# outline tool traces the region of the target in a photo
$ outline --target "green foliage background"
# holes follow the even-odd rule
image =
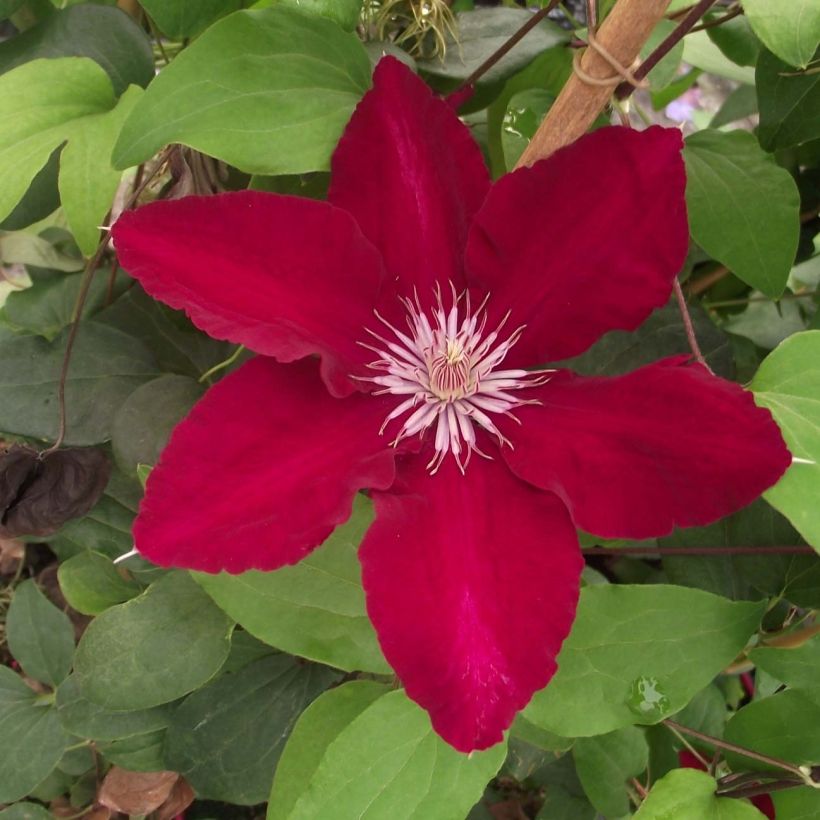
[[[796,767],[820,766],[820,638],[812,627],[820,602],[820,562],[815,554],[727,553],[726,547],[820,546],[820,219],[820,4],[815,0],[722,2],[654,68],[636,116],[653,118],[700,84],[724,89],[720,108],[691,112],[685,151],[692,244],[683,279],[705,357],[718,374],[746,383],[778,422],[797,461],[764,499],[720,522],[641,545],[648,556],[596,559],[587,567],[577,621],[561,654],[559,673],[518,718],[504,744],[466,758],[434,735],[426,715],[397,688],[366,616],[355,551],[373,513],[363,495],[349,520],[303,563],[274,573],[210,576],[158,569],[135,557],[116,567],[112,560],[132,550],[130,529],[145,479],[174,425],[234,359],[230,347],[198,333],[183,316],[151,300],[115,266],[99,272],[90,290],[66,386],[68,444],[107,447],[117,468],[95,509],[47,539],[30,539],[25,562],[0,563],[0,809],[2,820],[53,816],[47,806],[92,811],[107,768],[180,772],[197,796],[187,818],[488,820],[506,802],[540,820],[761,818],[751,802],[718,794],[712,773],[681,768],[678,753],[690,747],[710,761],[715,748],[692,731],[758,754],[727,754],[714,774],[784,776],[760,754]],[[0,47],[0,429],[3,440],[45,444],[56,437],[58,375],[86,261],[95,252],[110,211],[173,144],[182,170],[161,176],[151,195],[178,185],[192,191],[247,187],[321,197],[326,189],[330,155],[382,52],[398,54],[441,93],[454,89],[530,17],[510,0],[490,7],[455,1],[457,42],[432,57],[430,34],[397,43],[377,41],[379,2],[355,0],[142,0],[141,4],[55,0],[0,0],[6,35]],[[465,116],[496,177],[511,169],[570,74],[573,17],[542,23],[480,79]],[[687,348],[679,312],[669,304],[633,333],[612,332],[570,364],[581,373],[616,374]],[[774,794],[778,820],[820,817],[820,791],[801,785]],[[644,57],[675,27],[666,19],[650,39]],[[654,554],[663,547],[698,548],[697,556]],[[673,0],[671,14],[692,4]]]

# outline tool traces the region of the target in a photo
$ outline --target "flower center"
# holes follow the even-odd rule
[[[384,421],[380,435],[392,421],[405,417],[393,442],[394,446],[404,439],[417,434],[422,435],[430,428],[435,428],[435,454],[427,467],[435,474],[449,452],[463,473],[473,452],[489,459],[477,446],[475,426],[485,428],[501,445],[511,446],[491,417],[500,413],[516,420],[510,410],[536,401],[518,398],[516,391],[545,383],[552,371],[502,370],[498,368],[523,331],[523,325],[505,336],[503,331],[509,317],[509,312],[492,332],[486,332],[486,299],[473,312],[468,292],[459,294],[452,288],[452,304],[446,310],[440,290],[436,290],[436,305],[427,316],[417,300],[400,299],[407,311],[407,332],[398,329],[376,312],[376,318],[391,331],[392,339],[367,331],[381,346],[360,343],[380,356],[368,366],[380,375],[362,379],[380,387],[374,395],[393,394],[403,399]]]

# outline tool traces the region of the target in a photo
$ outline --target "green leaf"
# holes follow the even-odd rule
[[[796,73],[794,69],[767,51],[762,51],[756,69],[756,83],[760,114],[758,136],[761,146],[769,151],[792,146],[816,138],[820,128],[820,73]]]
[[[162,372],[172,372],[198,378],[215,365],[225,360],[231,354],[232,346],[227,343],[214,340],[197,330],[182,312],[173,310],[150,298],[140,287],[134,285],[110,306],[95,317],[95,321],[111,326],[140,341],[154,356]]]
[[[39,804],[25,802],[13,805],[0,812],[0,820],[53,820],[53,815]]]
[[[49,537],[48,542],[61,560],[65,561],[74,556],[93,550],[113,559],[133,549],[132,524],[142,493],[139,482],[114,470],[102,497],[86,517],[71,521],[60,530],[59,534]]]
[[[783,820],[816,820],[820,813],[820,791],[812,788],[793,788],[788,790],[773,793],[772,796],[776,812],[775,816]]]
[[[667,305],[655,311],[634,331],[615,330],[605,334],[583,354],[564,361],[560,364],[584,375],[621,375],[669,356],[677,355],[688,350],[686,332],[677,302],[673,299]],[[726,333],[719,329],[699,305],[690,305],[690,313],[700,346],[705,358],[714,371],[720,375],[727,377],[732,376],[732,363],[730,342]]]
[[[809,544],[820,550],[820,508],[817,503],[820,492],[820,331],[808,331],[796,334],[785,341],[763,361],[750,386],[759,405],[769,409],[780,427],[787,445],[795,458],[801,460],[792,465],[776,485],[765,493],[766,499],[788,518]]]
[[[0,802],[8,803],[25,797],[53,770],[62,756],[69,740],[58,720],[56,709],[39,701],[36,693],[32,690],[13,672],[5,666],[0,666],[0,734],[5,740],[0,746]]]
[[[283,654],[262,659],[234,673],[225,675],[188,697],[172,716],[166,738],[166,761],[169,768],[179,772],[191,783],[200,798],[250,805],[262,802],[267,798],[276,764],[296,719],[307,705],[339,677],[339,673],[325,667],[302,663]]]
[[[509,101],[501,130],[501,140],[505,167],[510,169],[514,167],[536,131],[545,114],[556,98],[551,91],[538,88],[531,88],[513,95]]]
[[[753,86],[740,86],[730,93],[710,122],[709,127],[715,129],[720,128],[725,125],[750,117],[758,112],[757,92]]]
[[[250,7],[253,8],[265,8],[275,5],[283,5],[297,9],[304,13],[315,14],[325,17],[334,21],[347,31],[352,31],[357,27],[362,6],[362,0],[259,0]]]
[[[172,572],[163,576],[139,597],[105,611],[92,622],[81,639],[75,658],[76,680],[84,696],[97,705],[113,711],[143,709],[169,702],[201,686],[219,670],[228,655],[232,624],[185,572]]]
[[[14,231],[23,229],[46,218],[56,210],[60,204],[58,187],[57,183],[61,148],[54,151],[46,164],[35,176],[25,194],[8,216],[0,221],[0,230]]]
[[[765,816],[747,801],[730,798],[721,798],[714,795],[718,784],[709,774],[692,769],[676,769],[669,773],[655,784],[635,815],[635,820],[696,820],[762,820]]]
[[[24,32],[0,44],[0,74],[34,60],[73,57],[88,57],[102,67],[113,85],[117,97],[131,84],[147,87],[154,75],[154,63],[150,42],[147,36],[131,17],[117,8],[108,8],[98,5],[84,4],[57,11]]]
[[[735,600],[753,600],[765,597],[785,596],[789,601],[793,592],[800,596],[800,590],[807,580],[812,580],[815,586],[820,586],[820,560],[813,556],[791,555],[714,555],[663,556],[663,566],[669,580],[675,584],[694,587]],[[801,545],[802,539],[786,518],[761,499],[734,514],[705,527],[683,528],[658,541],[662,547],[761,547],[783,545]],[[815,601],[807,602],[801,600],[794,603],[813,606]]]
[[[724,132],[704,130],[687,137],[684,155],[687,173],[686,198],[692,237],[705,251],[728,267],[742,280],[774,299],[782,295],[794,260],[800,231],[800,199],[796,184],[789,172],[777,165],[773,158],[763,152],[752,135],[744,131]]]
[[[164,746],[166,733],[164,729],[122,739],[96,744],[98,750],[108,763],[133,771],[160,771],[168,769],[164,755]]]
[[[70,672],[74,651],[74,630],[68,617],[45,597],[31,578],[18,585],[15,589],[6,619],[6,635],[9,649],[28,676],[51,686],[57,686]]]
[[[0,95],[4,102],[4,116],[0,125],[0,165],[3,169],[4,184],[0,190],[0,219],[5,218],[25,194],[34,178],[58,146],[72,137],[76,128],[88,117],[94,117],[110,110],[115,102],[111,82],[103,70],[91,60],[75,58],[31,61],[0,76]]]
[[[391,691],[389,686],[374,681],[356,680],[329,690],[318,697],[300,716],[286,744],[277,766],[268,806],[268,819],[288,818],[301,794],[307,791],[327,748],[350,723],[379,698]]]
[[[563,755],[540,769],[532,780],[546,790],[545,800],[536,820],[596,820],[600,816],[587,799],[577,775],[572,755]]]
[[[53,271],[33,273],[33,286],[21,291],[10,294],[2,311],[6,320],[15,327],[41,336],[50,341],[73,321],[73,315],[79,292],[82,286],[83,274],[63,275]],[[108,294],[108,283],[106,275],[94,277],[83,312],[83,318],[88,318],[103,306]]]
[[[103,442],[109,438],[114,413],[135,388],[160,373],[149,351],[136,340],[119,331],[93,321],[84,322],[77,337],[66,384],[67,431],[66,445],[88,445]],[[31,335],[0,342],[0,432],[44,439],[54,439],[58,425],[57,390],[65,346],[65,334],[61,334],[53,343]]]
[[[357,553],[358,546],[373,517],[372,503],[360,494],[355,501],[352,515],[348,522],[337,528],[324,544],[296,565],[269,572],[248,571],[240,575],[196,573],[194,577],[222,609],[255,637],[284,651],[349,671],[358,670],[390,675],[391,670],[380,651],[375,633],[366,613]]]
[[[456,14],[458,42],[449,42],[444,60],[432,59],[418,65],[421,72],[445,82],[448,87],[454,87],[469,77],[481,64],[513,35],[531,16],[531,12],[521,9],[500,7],[479,9]],[[522,69],[543,51],[567,41],[569,35],[553,22],[543,21],[481,77],[479,85],[488,85],[502,81]]]
[[[761,49],[761,44],[751,27],[746,16],[742,15],[707,29],[708,36],[732,62],[740,66],[755,66]]]
[[[112,429],[112,445],[115,458],[120,468],[127,474],[134,474],[139,464],[156,464],[172,430],[204,393],[204,387],[190,377],[166,374],[137,388],[121,406],[114,418]]]
[[[98,741],[113,741],[145,734],[163,729],[167,726],[176,704],[168,704],[148,709],[116,712],[104,709],[88,700],[83,694],[77,684],[76,678],[72,674],[61,684],[57,691],[56,706],[60,721],[66,731],[73,735]]]
[[[820,681],[817,674],[820,669],[820,636],[815,638],[799,646],[791,648],[781,648],[762,646],[749,652],[749,659],[757,666],[778,680],[795,689],[806,690],[805,694],[815,700],[820,696]]]
[[[707,31],[701,31],[688,34],[684,39],[684,47],[683,60],[687,63],[700,69],[705,72],[730,79],[741,84],[751,85],[755,84],[755,74],[753,69],[737,65],[725,56],[720,49],[710,38]]]
[[[727,698],[717,683],[711,683],[695,695],[686,707],[675,716],[675,720],[682,725],[713,736],[722,737],[724,732],[727,716]]]
[[[814,0],[791,0],[787,3],[773,3],[769,0],[744,0],[743,9],[750,25],[769,50],[790,65],[805,68],[811,60],[820,40],[820,5]]]
[[[366,816],[371,820],[442,820],[465,816],[481,796],[487,783],[502,765],[506,752],[505,743],[467,756],[454,750],[434,733],[426,713],[406,697],[403,691],[394,691],[379,698],[350,722],[326,747],[307,788],[301,795],[294,806],[281,820],[318,820],[329,817],[345,820]]]
[[[820,704],[796,690],[786,690],[759,700],[753,701],[739,710],[728,722],[725,735],[727,741],[763,754],[785,760],[800,765],[820,764],[820,734],[816,731],[820,722]],[[767,765],[746,757],[730,756],[736,766],[742,766],[747,769],[770,769]]]
[[[36,267],[50,269],[54,271],[74,272],[83,268],[84,264],[81,259],[61,253],[49,242],[41,237],[31,233],[21,231],[6,233],[0,237],[0,258],[5,264],[18,263]]]
[[[17,9],[21,7],[26,0],[0,0],[0,19],[5,19],[11,16]]]
[[[0,128],[0,158],[7,183],[0,194],[0,220],[12,213],[55,151],[67,140],[60,159],[59,188],[66,217],[81,251],[91,256],[99,241],[99,227],[111,205],[122,174],[110,165],[110,154],[123,122],[141,94],[137,87],[130,87],[116,103],[109,78],[97,64],[88,59],[64,58],[29,62],[0,77],[0,88],[8,114]],[[56,268],[55,263],[35,261],[41,267]]]
[[[754,291],[749,296],[757,297],[758,301],[751,301],[742,312],[730,315],[722,323],[723,329],[732,334],[744,337],[754,342],[759,347],[771,350],[787,338],[806,329],[809,306],[799,304],[806,300],[794,299],[786,299],[777,303],[761,298],[762,294]]]
[[[232,634],[230,654],[220,670],[220,674],[236,672],[262,658],[278,654],[276,650],[256,639],[249,633],[241,629],[235,629]]]
[[[356,35],[344,32],[330,20],[278,7],[271,9],[239,12],[215,24],[180,55],[155,79],[126,122],[114,151],[114,165],[123,168],[142,162],[169,142],[183,143],[225,161],[248,173],[273,174],[300,173],[328,168],[330,156],[354,107],[370,83],[370,62]]]
[[[180,40],[195,36],[219,19],[241,8],[243,4],[242,0],[198,0],[194,4],[188,0],[146,0],[140,3],[160,30],[171,38]]]
[[[655,723],[680,710],[734,658],[757,628],[764,609],[764,604],[729,601],[698,590],[659,584],[650,586],[600,585],[582,588],[576,622],[558,657],[558,672],[548,686],[535,696],[523,714],[533,724],[566,737],[582,737],[606,733],[627,725]]]
[[[648,764],[649,750],[643,731],[635,727],[625,727],[614,732],[591,738],[579,738],[573,747],[573,755],[578,776],[591,803],[600,812],[608,817],[621,817],[630,814],[630,801],[625,786],[627,779],[643,772]]]
[[[100,241],[100,226],[112,205],[122,174],[111,166],[109,158],[124,121],[142,95],[142,89],[132,85],[123,94],[111,110],[101,114],[86,117],[78,121],[72,131],[69,143],[62,152],[60,164],[59,187],[65,216],[81,251],[87,256],[92,255]]]
[[[127,580],[122,576],[109,558],[97,552],[85,551],[60,564],[58,571],[58,577],[61,590],[69,604],[76,610],[87,615],[98,615],[112,606],[128,601],[140,593],[140,587],[132,581]]]
[[[575,742],[571,739],[565,738],[537,727],[524,717],[522,713],[518,713],[510,729],[511,737],[520,739],[531,745],[544,750],[555,752],[567,752]]]

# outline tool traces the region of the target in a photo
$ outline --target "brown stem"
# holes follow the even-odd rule
[[[698,344],[694,328],[680,283],[675,277],[673,287],[674,291],[684,326],[688,342],[694,358],[711,372],[711,370],[702,353]]]
[[[634,72],[634,76],[638,80],[645,78],[648,74],[696,24],[717,0],[700,0],[682,20],[674,30],[659,44]],[[616,88],[615,97],[620,100],[628,98],[634,92],[634,86],[629,83],[622,83]]]
[[[738,799],[744,798],[748,798],[781,790],[793,788],[805,785],[805,779],[793,776],[789,778],[783,778],[763,783],[760,782],[740,787],[736,789],[725,790],[717,789],[716,794],[722,797]]]
[[[71,356],[76,339],[82,314],[93,280],[93,276],[100,264],[110,242],[110,233],[106,232],[96,251],[87,263],[73,312],[72,319],[62,363],[58,386],[58,397],[59,419],[58,433],[54,444],[40,453],[40,459],[58,449],[62,444],[65,438],[67,424],[66,417],[65,391]]]
[[[77,299],[73,310],[71,323],[64,353],[58,385],[58,405],[59,417],[58,432],[54,445],[40,452],[39,457],[43,458],[50,453],[56,451],[64,443],[67,427],[67,420],[65,396],[66,385],[73,349],[78,333],[82,315],[95,274],[107,250],[111,240],[111,232],[106,230],[95,252],[86,265]],[[124,210],[131,208],[136,202],[143,191],[159,172],[170,149],[166,149],[153,171],[145,177],[126,203]]]
[[[560,148],[573,142],[585,133],[608,102],[612,93],[612,85],[602,86],[585,81],[577,72],[573,72],[519,160],[517,167],[528,166],[549,156]],[[632,64],[654,28],[663,17],[671,0],[618,0],[596,34],[597,43],[622,66],[627,67]],[[612,76],[613,68],[594,48],[587,48],[581,57],[580,66],[585,76],[597,79],[606,79]]]
[[[778,759],[703,733],[685,726],[667,718],[662,723],[673,731],[688,735],[716,748],[731,752],[781,770],[789,772],[799,778],[801,782],[806,783],[811,780],[810,776],[795,765],[786,761]]]
[[[774,648],[785,648],[783,649],[795,648],[803,645],[820,632],[820,624],[812,624],[812,625],[799,630],[777,635],[771,638],[764,638],[762,642],[764,646]]]
[[[701,277],[688,281],[686,289],[688,295],[693,296],[699,295],[730,274],[731,272],[725,265],[719,265],[718,267]]]
[[[455,91],[472,86],[513,48],[521,39],[541,22],[558,4],[560,0],[552,0],[549,4],[531,15],[531,18],[525,23],[506,41],[468,76]]]
[[[705,30],[716,27],[744,13],[742,7],[738,6],[719,18],[699,24],[690,30],[694,32]]]
[[[817,554],[813,547],[807,546],[784,546],[726,546],[704,547],[660,547],[656,546],[640,547],[590,547],[581,549],[585,556],[697,556],[742,555],[760,555],[781,554],[790,555]]]
[[[776,302],[807,298],[814,298],[820,291],[816,290],[797,293],[785,293],[776,299],[766,296],[754,296],[743,298],[712,301],[702,303],[705,308],[711,308],[741,306],[757,302]]]

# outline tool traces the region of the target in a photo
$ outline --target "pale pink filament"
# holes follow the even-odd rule
[[[377,319],[392,332],[392,340],[368,330],[382,347],[361,343],[381,357],[368,366],[381,374],[364,379],[381,387],[374,395],[390,394],[406,397],[386,418],[380,433],[395,419],[406,416],[393,444],[435,426],[435,454],[427,466],[434,473],[450,452],[463,473],[473,452],[489,457],[477,447],[474,425],[479,425],[495,437],[500,446],[512,446],[490,417],[500,413],[515,419],[510,410],[534,402],[519,398],[511,392],[543,384],[553,371],[497,370],[524,330],[522,325],[501,341],[500,337],[509,316],[509,312],[494,331],[485,334],[487,318],[485,308],[488,297],[472,312],[469,293],[456,294],[453,288],[450,310],[445,309],[440,290],[436,292],[437,304],[429,318],[424,314],[418,300],[401,299],[407,311],[408,332],[402,332],[376,312]]]

